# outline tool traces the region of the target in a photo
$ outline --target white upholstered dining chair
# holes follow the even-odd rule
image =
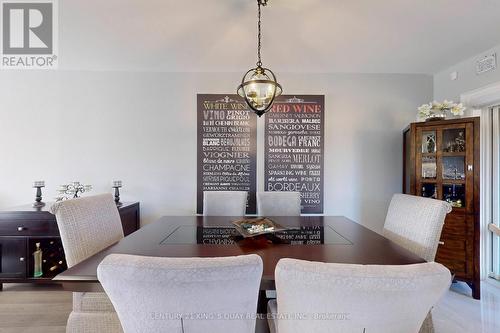
[[[71,267],[118,241],[124,237],[120,216],[112,195],[108,194],[98,195],[58,202],[51,206],[50,211],[55,215],[65,254],[68,267]],[[111,302],[104,292],[73,292],[73,310],[68,319],[66,332],[70,333],[122,332],[121,325]]]
[[[257,255],[248,255],[233,257],[205,258],[171,258],[149,257],[119,254],[111,254],[104,259],[97,268],[98,279],[113,303],[126,333],[161,333],[165,332],[208,333],[233,332],[244,333],[254,333],[258,294],[263,268],[262,259]]]
[[[390,203],[383,230],[383,235],[394,242],[430,262],[434,261],[446,215],[453,209],[450,204],[444,201],[403,194],[395,194]]]
[[[452,208],[450,204],[444,201],[403,194],[395,194],[390,203],[383,230],[383,235],[394,242],[421,257],[429,262],[434,262],[439,242],[446,215],[451,212]],[[420,333],[434,333],[434,328],[431,311],[429,313],[420,330]]]
[[[301,203],[300,192],[267,191],[266,192],[257,192],[257,204],[258,214],[261,216],[301,216]],[[276,290],[266,290],[265,294],[268,299],[276,298]]]
[[[247,192],[243,191],[203,191],[203,216],[244,216],[246,212],[247,198]]]
[[[410,265],[389,266],[385,265],[359,265],[311,262],[292,259],[281,259],[277,265],[275,275],[278,298],[269,302],[268,309],[272,315],[269,321],[271,332],[286,333],[311,332],[319,333],[354,332],[387,333],[414,333],[418,331],[431,307],[438,302],[451,283],[449,270],[439,263],[426,263]]]
[[[287,192],[270,191],[266,192],[257,192],[257,198],[258,214],[261,216],[300,216],[301,212],[301,203],[300,192]]]

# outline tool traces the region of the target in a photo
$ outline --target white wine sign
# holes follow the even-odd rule
[[[197,98],[198,110],[198,141],[197,200],[197,210],[199,214],[203,213],[203,191],[248,191],[247,214],[254,214],[256,210],[256,161],[257,141],[256,116],[251,112],[242,98],[237,95],[207,94],[198,94]]]

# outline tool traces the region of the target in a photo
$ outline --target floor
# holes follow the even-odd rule
[[[71,310],[71,293],[63,291],[58,286],[17,284],[4,284],[4,290],[0,292],[0,333],[52,333],[65,332],[65,326],[66,320]],[[500,288],[488,283],[482,283],[482,301],[473,300],[470,296],[470,289],[464,283],[454,283],[450,289],[433,311],[433,315],[436,333],[496,333],[500,332]]]
[[[0,293],[0,333],[61,333],[65,332],[66,322],[72,307],[72,296],[71,292],[63,291],[60,286],[56,285],[7,284],[3,284],[4,289]]]
[[[481,290],[481,301],[471,299],[471,289],[464,283],[454,283],[448,292],[433,310],[433,317],[436,333],[456,333],[460,332],[469,333],[496,333],[500,332],[500,283],[493,281],[490,283],[482,283]]]

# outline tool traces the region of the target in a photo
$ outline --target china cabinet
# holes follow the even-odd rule
[[[479,240],[479,186],[480,182],[479,175],[480,150],[479,139],[480,123],[478,117],[437,121],[412,123],[403,132],[403,193],[449,201],[453,208],[451,213],[447,215],[443,229],[436,257],[436,261],[448,267],[454,275],[455,279],[467,282],[471,286],[474,299],[480,299]]]

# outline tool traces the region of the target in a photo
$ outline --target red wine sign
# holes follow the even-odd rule
[[[301,193],[302,213],[323,213],[324,155],[324,95],[305,95],[287,96],[283,95],[276,100],[272,108],[265,116],[265,173],[264,178],[266,191],[292,191]]]
[[[256,115],[250,112],[243,99],[236,95],[198,94],[197,100],[198,112],[197,120],[198,132],[197,202],[197,210],[199,214],[203,213],[203,191],[248,191],[247,214],[254,214],[256,210],[256,120]]]

